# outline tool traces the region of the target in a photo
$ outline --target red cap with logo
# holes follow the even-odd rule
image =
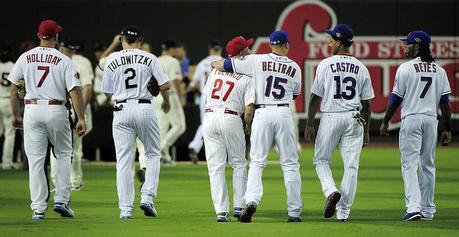
[[[61,32],[63,28],[58,23],[53,20],[48,19],[50,20],[45,20],[40,23],[38,31],[39,37],[43,39],[47,39],[51,37],[54,37],[57,33]]]
[[[228,56],[232,57],[233,56],[239,55],[242,50],[252,45],[254,41],[253,37],[247,40],[243,37],[241,36],[237,36],[228,42],[226,46],[226,51],[228,55]]]

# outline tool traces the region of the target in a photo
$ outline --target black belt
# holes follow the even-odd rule
[[[151,104],[151,100],[147,99],[138,99],[138,103],[141,104]],[[125,99],[126,100],[116,101],[116,104],[125,103],[128,101]]]
[[[230,109],[225,109],[224,112],[226,114],[238,115],[239,114],[235,111],[229,110]],[[210,108],[206,108],[205,110],[206,114],[208,112],[212,112],[214,111]]]
[[[264,108],[271,106],[282,107],[289,107],[289,104],[285,103],[286,104],[257,104],[255,105],[255,109]]]

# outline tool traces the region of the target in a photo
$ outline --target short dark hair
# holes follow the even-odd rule
[[[343,40],[337,37],[333,36],[332,37],[333,39],[340,42],[344,47],[348,48],[352,46],[353,42],[354,41],[349,41]]]
[[[138,41],[142,41],[143,38],[137,26],[131,25],[130,25],[123,27],[123,28],[121,32],[121,36],[126,38],[127,43],[132,44]]]
[[[179,43],[176,40],[172,39],[168,39],[162,42],[161,47],[163,50],[167,50],[173,48],[177,48],[179,47]]]
[[[12,50],[10,46],[8,45],[2,45],[0,48],[0,61],[3,63],[5,63],[9,61],[14,61],[13,58],[12,54]]]

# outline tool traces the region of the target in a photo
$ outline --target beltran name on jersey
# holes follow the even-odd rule
[[[264,71],[268,71],[280,73],[288,75],[291,77],[294,77],[296,72],[296,69],[290,65],[285,64],[273,61],[262,61],[262,70]]]
[[[121,58],[116,58],[111,62],[107,66],[112,72],[117,68],[120,66],[129,64],[133,64],[137,63],[138,64],[142,64],[148,66],[152,63],[152,59],[146,56],[135,54],[133,55],[126,55],[119,57]]]
[[[48,63],[56,65],[58,65],[59,62],[63,59],[55,55],[48,54],[34,53],[35,54],[30,54],[26,56],[26,59],[27,63]]]

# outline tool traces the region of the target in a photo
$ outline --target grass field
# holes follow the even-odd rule
[[[84,167],[86,187],[81,191],[72,193],[72,206],[77,216],[72,219],[63,219],[52,211],[52,197],[49,203],[49,210],[44,221],[32,221],[29,207],[28,174],[24,171],[0,171],[0,237],[21,236],[68,236],[107,236],[111,237],[156,236],[318,236],[436,236],[458,236],[459,230],[459,147],[441,148],[437,149],[437,172],[436,195],[437,213],[435,220],[405,223],[400,220],[405,212],[403,189],[398,148],[370,148],[364,149],[361,157],[358,190],[349,223],[339,223],[332,219],[323,219],[322,214],[324,200],[319,183],[312,165],[312,149],[304,149],[301,154],[304,210],[302,223],[287,223],[286,200],[281,170],[277,162],[268,165],[264,172],[264,185],[265,193],[252,223],[248,224],[239,223],[233,218],[231,223],[216,223],[210,196],[209,183],[205,164],[193,165],[187,163],[179,164],[175,167],[162,167],[158,196],[155,204],[159,215],[155,218],[146,218],[138,207],[139,197],[137,193],[133,220],[120,220],[116,193],[114,164],[86,164]],[[338,184],[342,174],[342,162],[338,153],[334,155],[334,174]],[[277,160],[277,153],[271,153],[271,160]]]

